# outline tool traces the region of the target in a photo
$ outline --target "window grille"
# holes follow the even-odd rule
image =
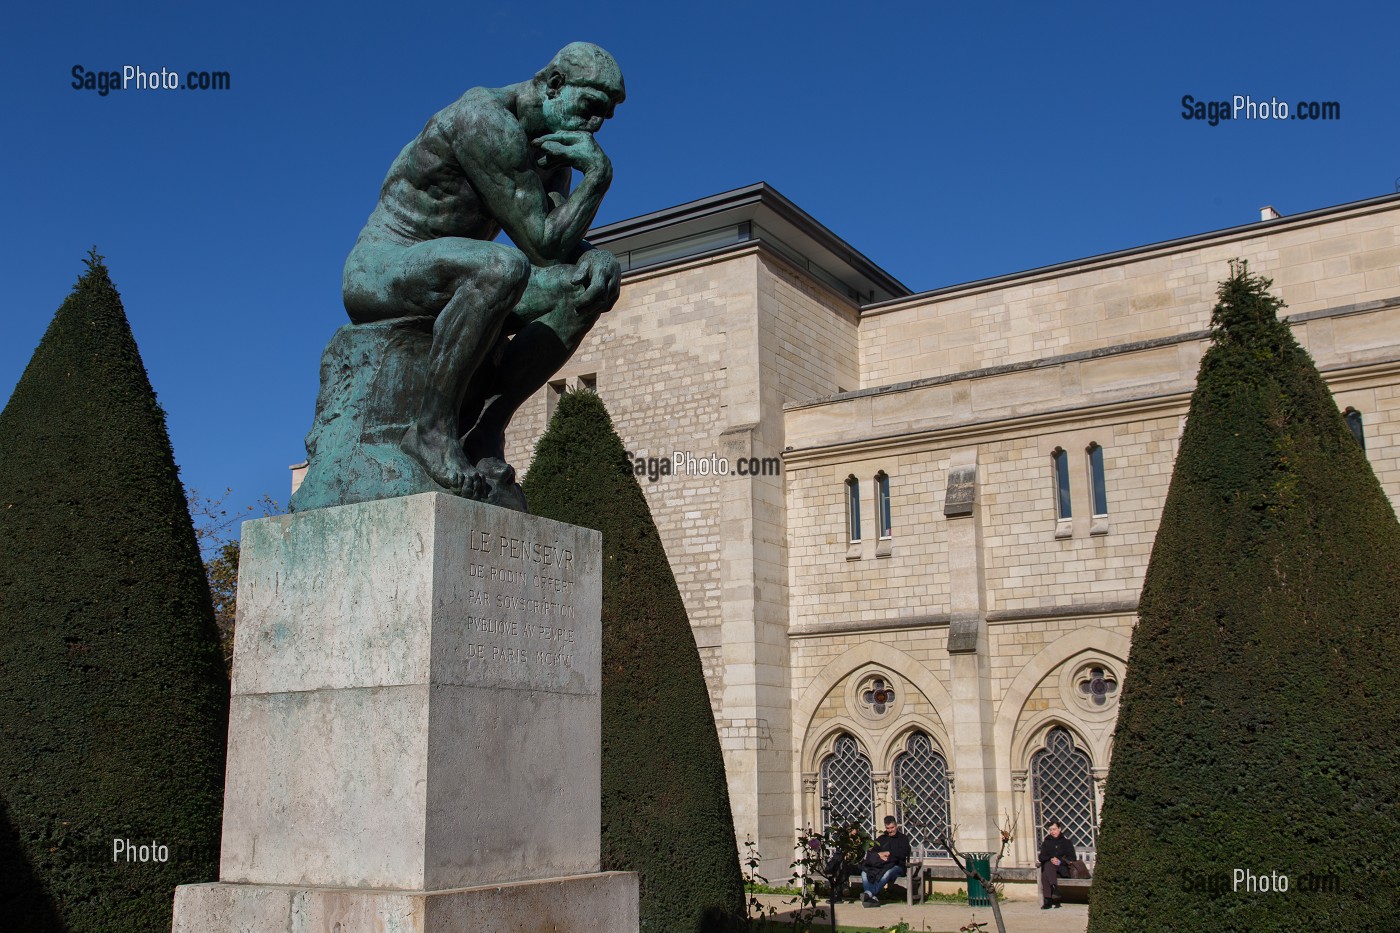
[[[950,812],[950,791],[945,758],[935,747],[931,738],[922,732],[915,732],[908,740],[905,751],[896,758],[893,771],[896,804],[899,821],[913,848],[929,856],[947,857],[948,853],[941,843],[948,833]]]
[[[833,753],[824,759],[821,767],[822,789],[822,811],[823,829],[847,823],[858,823],[871,835],[875,835],[874,814],[874,797],[870,761],[860,750],[854,738],[843,734],[834,744]]]
[[[1097,815],[1093,780],[1088,754],[1076,749],[1073,738],[1065,728],[1057,727],[1051,729],[1046,738],[1045,748],[1035,753],[1031,760],[1032,793],[1036,844],[1040,845],[1045,833],[1045,825],[1052,820],[1061,824],[1063,832],[1081,852],[1096,850]]]

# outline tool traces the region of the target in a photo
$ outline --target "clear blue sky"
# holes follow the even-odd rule
[[[392,159],[432,113],[472,86],[524,81],[567,41],[586,38],[612,51],[625,72],[630,97],[598,139],[616,166],[600,224],[765,180],[916,291],[1248,222],[1268,203],[1287,214],[1393,192],[1400,172],[1400,83],[1394,71],[1400,4],[1175,4],[1158,13],[1129,4],[762,3],[372,4],[352,0],[311,10],[303,3],[155,4],[21,4],[10,11],[0,43],[0,177],[4,184],[0,389],[7,398],[92,244],[106,256],[163,407],[184,481],[210,493],[232,485],[236,502],[287,497],[287,465],[303,458],[302,439],[311,422],[321,348],[345,318],[339,296],[340,269]],[[1339,101],[1340,121],[1204,123],[1182,119],[1181,97]],[[228,92],[75,91],[71,68],[118,69],[229,71]]]

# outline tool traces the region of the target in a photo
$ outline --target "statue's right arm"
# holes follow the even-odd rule
[[[559,160],[581,168],[584,179],[562,204],[551,210],[551,203],[540,178],[529,163],[531,146],[512,115],[494,101],[480,100],[458,112],[452,135],[455,154],[485,206],[515,244],[535,265],[547,266],[569,261],[587,230],[611,181],[611,166],[590,138],[578,145],[580,155],[559,155]],[[555,149],[576,147],[559,144]],[[587,167],[577,165],[586,160]]]

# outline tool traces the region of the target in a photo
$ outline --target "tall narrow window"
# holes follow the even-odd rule
[[[1087,454],[1091,485],[1091,494],[1092,516],[1097,517],[1107,516],[1108,512],[1104,466],[1103,448],[1095,442],[1088,445]]]
[[[882,471],[875,476],[877,491],[879,522],[879,538],[884,539],[892,538],[892,526],[889,476]]]
[[[859,480],[852,474],[846,481],[846,510],[849,542],[854,543],[861,541],[861,528]]]
[[[580,375],[578,379],[578,389],[588,391],[597,393],[597,374],[587,374],[585,375]]]
[[[1362,413],[1353,407],[1349,407],[1344,410],[1344,415],[1347,425],[1356,441],[1364,451],[1365,443]]]
[[[546,421],[552,419],[555,410],[566,389],[566,382],[562,380],[549,382],[546,387]]]
[[[1061,448],[1056,448],[1052,453],[1052,458],[1056,495],[1056,516],[1058,520],[1066,520],[1072,518],[1069,467],[1067,451]]]

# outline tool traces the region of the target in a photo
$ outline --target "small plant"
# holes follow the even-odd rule
[[[790,885],[772,885],[764,883],[746,882],[745,887],[746,892],[752,894],[778,895],[793,896],[800,894],[800,888]]]
[[[761,856],[752,837],[746,837],[743,864],[743,878],[747,897],[746,904],[746,925],[750,931],[766,930],[772,917],[777,913],[776,907],[766,905],[755,896],[761,893],[768,893],[772,892],[767,883],[768,879],[760,874],[758,870],[761,863]]]
[[[998,870],[1002,859],[1009,850],[1015,838],[1017,824],[1016,820],[1006,815],[1003,826],[999,826],[1000,844],[999,851],[994,854],[990,867],[989,877],[983,877],[958,849],[954,841],[954,827],[950,827],[940,840],[942,845],[958,867],[963,871],[970,882],[975,879],[991,894],[990,901],[993,917],[999,933],[1007,933],[999,905],[1004,893],[1003,886],[999,883]],[[985,923],[962,928],[962,930],[979,930],[985,927]]]

